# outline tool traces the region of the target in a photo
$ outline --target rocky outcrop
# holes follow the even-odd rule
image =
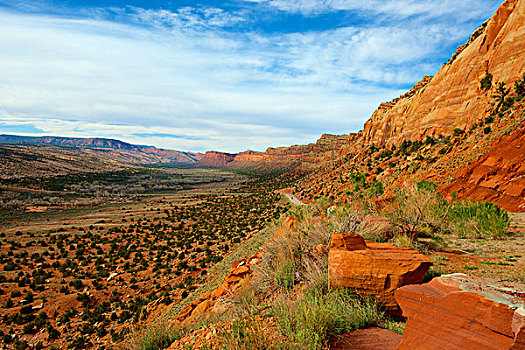
[[[207,151],[204,155],[195,165],[197,167],[225,167],[235,159],[236,154],[234,154],[212,151]]]
[[[247,165],[264,161],[268,158],[267,157],[264,153],[247,150],[249,151],[242,152],[236,155],[234,159],[234,161],[231,165]]]
[[[472,199],[496,203],[505,210],[516,212],[525,212],[525,122],[522,122],[521,126],[511,134],[503,136],[495,141],[487,153],[475,162],[466,167],[459,170],[455,180],[443,188],[442,192],[449,195],[456,194],[459,199]]]
[[[406,286],[396,291],[396,299],[401,307],[404,316],[408,318],[403,338],[399,349],[460,349],[464,350],[475,349],[525,349],[525,285],[514,284],[460,274],[437,277],[428,284]]]
[[[454,128],[466,129],[483,117],[491,100],[491,92],[480,89],[480,81],[489,71],[493,76],[493,81],[504,82],[509,86],[525,72],[525,4],[525,0],[506,0],[493,17],[475,32],[467,44],[460,48],[451,60],[441,68],[433,78],[426,77],[407,94],[389,103],[382,104],[365,124],[363,138],[364,144],[386,145],[397,144],[404,139],[422,139],[425,135],[452,134]]]
[[[323,154],[333,152],[335,156],[341,148],[349,144],[354,138],[354,134],[346,135],[339,135],[323,134],[317,142],[306,145],[295,145],[288,147],[268,148],[265,153],[267,156],[282,157],[288,157],[291,159],[303,159],[303,157],[315,158],[315,157]]]
[[[198,167],[231,167],[236,168],[250,166],[273,167],[279,167],[302,166],[311,169],[337,156],[342,148],[349,145],[356,138],[356,134],[344,135],[338,135],[324,134],[317,142],[306,145],[294,145],[287,147],[269,148],[264,152],[257,152],[249,150],[238,154],[231,154],[212,151],[208,151],[196,165]]]
[[[253,265],[258,264],[261,260],[262,253],[258,253],[250,257],[234,262],[228,274],[221,285],[211,292],[207,293],[198,299],[194,300],[191,304],[181,311],[177,317],[177,322],[183,322],[186,324],[190,324],[198,320],[204,318],[211,313],[217,312],[216,305],[218,301],[226,299],[234,295],[236,290],[241,286],[242,282],[251,276]]]
[[[432,263],[428,257],[409,248],[401,248],[389,243],[379,243],[366,241],[359,235],[352,233],[333,233],[328,260],[328,276],[330,288],[348,288],[356,291],[363,296],[372,295],[388,309],[393,310],[398,309],[394,294],[395,290],[405,285],[417,283],[421,283],[426,272]]]

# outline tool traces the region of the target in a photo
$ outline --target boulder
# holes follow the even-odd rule
[[[398,290],[395,296],[407,321],[404,335],[399,349],[495,349],[525,349],[525,285],[503,282],[460,274],[453,274],[439,277],[426,284],[406,286]]]
[[[394,295],[395,290],[405,285],[417,283],[421,283],[425,274],[432,263],[428,257],[412,249],[396,247],[394,244],[365,241],[361,236],[353,233],[333,233],[330,247],[328,263],[328,273],[329,285],[331,289],[345,287],[355,291],[364,296],[372,295],[390,311],[399,310]]]

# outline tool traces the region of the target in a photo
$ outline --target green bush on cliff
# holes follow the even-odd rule
[[[492,87],[492,79],[493,77],[491,73],[487,73],[484,78],[480,81],[480,86],[482,90],[490,90]]]
[[[524,72],[522,79],[518,79],[515,83],[514,88],[515,86],[515,91],[517,95],[517,100],[520,101],[525,97],[525,74]]]
[[[447,216],[448,221],[453,225],[453,229],[458,235],[476,238],[482,238],[486,237],[495,238],[501,238],[508,234],[510,220],[507,212],[500,209],[497,205],[487,202],[483,203],[481,202],[473,201],[471,202],[457,202],[452,204]]]
[[[414,241],[423,233],[432,236],[442,233],[475,238],[501,238],[508,234],[510,221],[507,213],[496,205],[491,203],[484,203],[477,201],[457,201],[449,202],[443,198],[437,189],[437,185],[429,181],[423,181],[416,184],[407,185],[395,191],[394,204],[385,213],[393,225],[396,232],[409,237]]]

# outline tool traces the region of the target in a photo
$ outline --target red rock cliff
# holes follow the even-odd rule
[[[234,160],[236,155],[234,154],[225,153],[213,151],[207,151],[203,157],[196,163],[196,166],[201,167],[224,167]]]
[[[494,16],[474,33],[468,43],[460,47],[450,61],[442,67],[433,78],[426,77],[408,93],[391,102],[382,104],[365,124],[363,135],[365,144],[385,145],[396,144],[405,139],[418,139],[426,135],[451,134],[455,128],[466,129],[482,117],[489,106],[490,93],[480,89],[480,81],[488,72],[493,74],[493,82],[505,82],[509,87],[525,70],[525,0],[508,0],[503,3]]]

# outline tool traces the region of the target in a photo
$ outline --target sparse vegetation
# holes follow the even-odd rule
[[[127,348],[130,350],[160,350],[168,348],[178,336],[178,329],[175,328],[169,325],[169,320],[164,317],[158,319],[148,323],[146,327],[138,328],[134,330],[129,344]]]
[[[392,206],[386,210],[386,214],[394,226],[394,230],[402,237],[407,236],[416,241],[420,235],[433,237],[438,234],[453,234],[457,236],[465,236],[473,238],[501,238],[508,235],[509,225],[509,218],[507,213],[494,204],[488,203],[456,201],[450,203],[443,199],[437,190],[437,186],[431,182],[423,181],[413,185],[407,185],[395,191],[394,202]]]

